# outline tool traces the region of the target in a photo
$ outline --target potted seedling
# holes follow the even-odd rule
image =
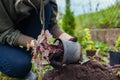
[[[120,35],[116,41],[115,47],[114,47],[109,51],[110,55],[110,65],[112,65],[112,66],[120,64]]]
[[[96,50],[97,50],[94,43],[92,42],[91,44],[90,42],[86,48],[86,54],[89,58],[89,55],[91,57],[96,55]]]
[[[96,52],[95,43],[92,41],[90,31],[88,28],[86,28],[82,31],[81,36],[81,40],[80,41],[82,42],[80,42],[83,47],[83,48],[85,51],[87,56],[94,56]]]

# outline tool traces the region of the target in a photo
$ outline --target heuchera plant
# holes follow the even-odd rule
[[[32,59],[34,63],[35,63],[39,66],[44,66],[46,64],[50,64],[50,61],[49,61],[52,56],[53,55],[61,51],[63,51],[63,46],[59,44],[61,43],[59,42],[54,42],[56,43],[50,42],[52,38],[53,40],[53,37],[48,30],[42,30],[40,35],[39,35],[37,40],[34,40],[32,43],[35,45],[32,47],[33,51],[32,49],[33,58],[34,59]]]

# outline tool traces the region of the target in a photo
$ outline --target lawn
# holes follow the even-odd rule
[[[76,19],[77,27],[83,26],[82,27],[97,28],[119,28],[120,26],[120,6],[112,6],[107,9],[92,13],[81,15],[77,16]]]

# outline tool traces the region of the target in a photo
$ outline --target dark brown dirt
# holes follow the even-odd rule
[[[117,68],[113,69],[112,67],[108,67],[107,65],[107,67],[99,64],[98,62],[94,61],[90,61],[86,63],[81,65],[82,64],[71,64],[62,68],[63,69],[55,70],[56,69],[47,72],[44,76],[43,80],[120,80],[120,78],[116,77],[116,74],[115,76]]]

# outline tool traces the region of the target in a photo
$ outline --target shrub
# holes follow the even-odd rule
[[[70,6],[67,6],[66,9],[65,13],[62,20],[62,27],[65,32],[73,36],[74,36],[75,24],[76,26],[74,15],[70,8]]]

